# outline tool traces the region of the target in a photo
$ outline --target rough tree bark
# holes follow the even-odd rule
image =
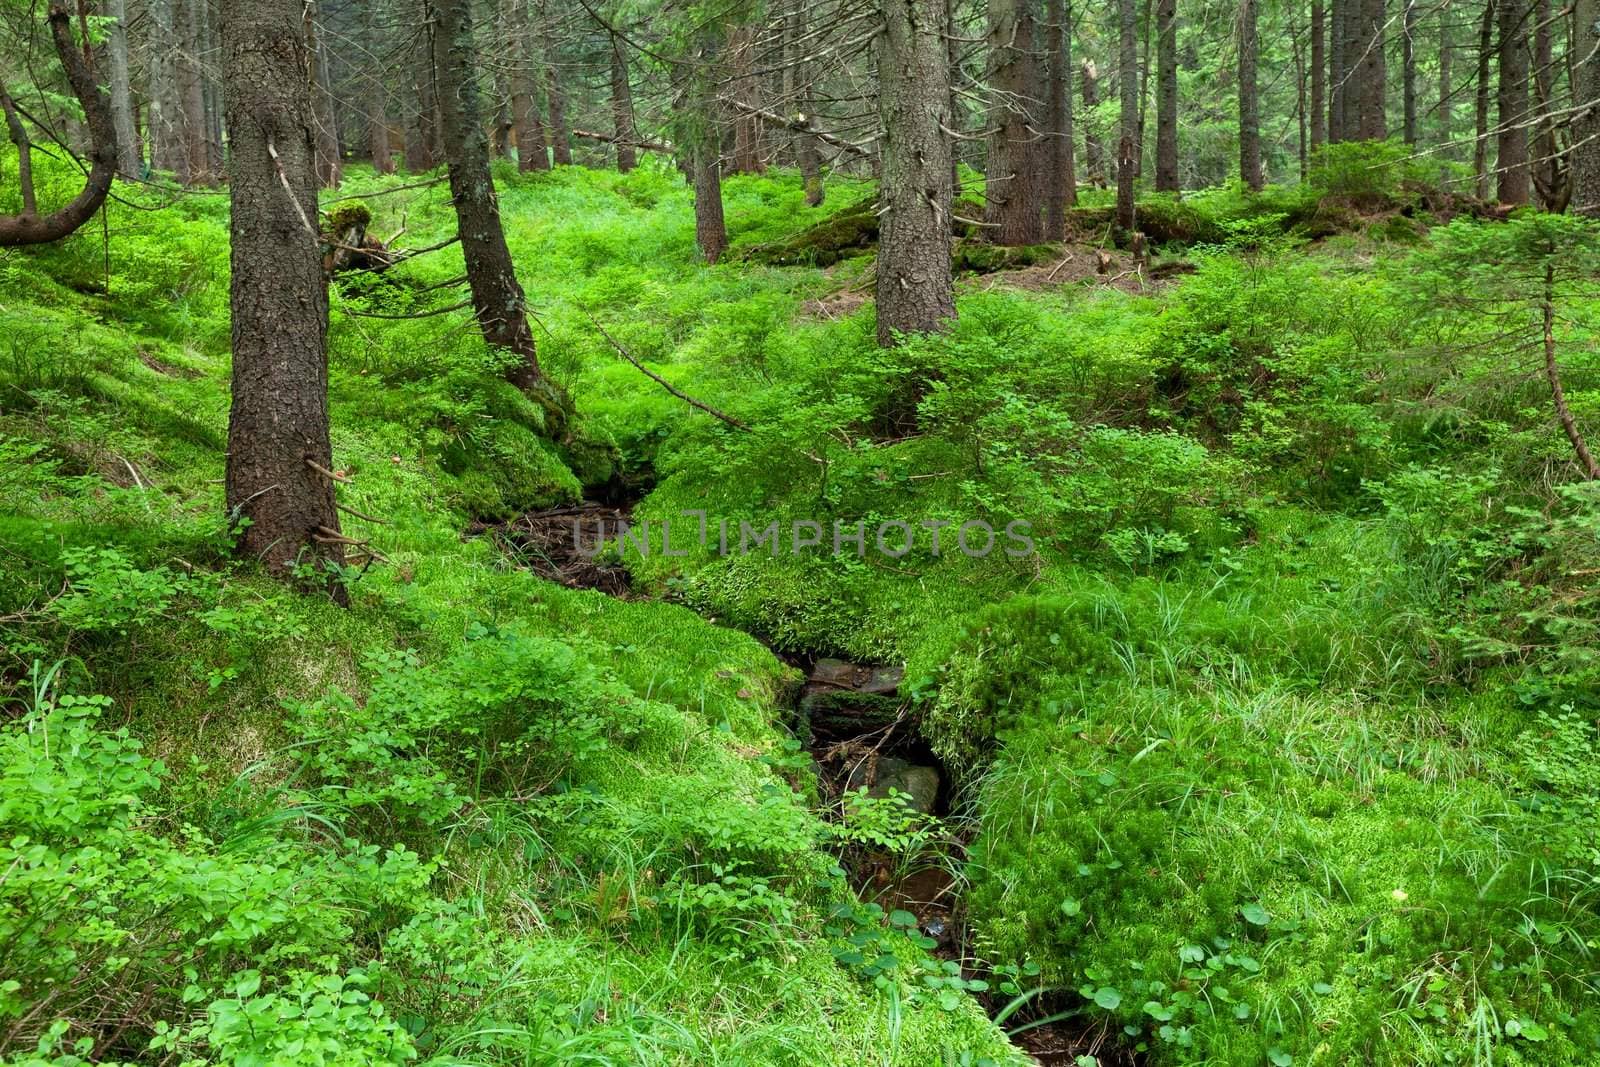
[[[795,118],[806,128],[792,133],[791,144],[801,176],[808,206],[816,207],[823,203],[825,196],[818,139],[809,132],[815,120],[812,94],[814,73],[808,58],[810,51],[807,40],[806,4],[800,2],[791,10],[786,28],[786,58],[784,76],[787,84],[786,99],[795,101]]]
[[[1494,46],[1494,31],[1496,23],[1496,0],[1485,0],[1479,35],[1476,78],[1474,159],[1475,194],[1480,200],[1487,199],[1489,192],[1488,144],[1489,140],[1490,75]]]
[[[1350,0],[1331,0],[1329,36],[1328,44],[1329,82],[1327,100],[1327,138],[1330,143],[1340,143],[1347,139],[1346,113],[1349,84],[1348,71],[1347,34]]]
[[[881,230],[876,276],[877,339],[884,348],[897,344],[897,335],[938,331],[955,316],[951,271],[952,160],[947,128],[951,128],[947,14],[944,0],[879,0],[883,26],[877,41],[880,116],[884,127]]]
[[[629,173],[637,164],[637,153],[631,142],[637,139],[633,119],[633,106],[628,65],[623,42],[614,32],[609,35],[610,50],[610,90],[614,132],[617,139],[615,148],[617,168],[622,173]]]
[[[327,293],[317,235],[310,221],[317,207],[308,57],[301,20],[303,0],[256,0],[222,5],[224,96],[232,149],[231,218],[232,399],[226,469],[226,499],[231,517],[247,520],[236,549],[262,561],[272,572],[283,573],[300,563],[345,561],[332,479],[315,468],[332,471],[327,392]],[[331,594],[343,601],[344,586],[329,581]]]
[[[1131,234],[1136,229],[1134,185],[1138,167],[1139,121],[1139,101],[1137,17],[1135,0],[1119,0],[1119,71],[1120,103],[1117,172],[1116,218],[1118,226]]]
[[[540,113],[540,93],[537,74],[540,63],[540,55],[532,40],[534,23],[530,10],[522,9],[516,28],[517,66],[512,79],[512,108],[520,172],[548,171],[551,166],[544,125]]]
[[[182,134],[182,109],[178,89],[179,83],[177,58],[180,48],[174,21],[174,0],[150,0],[149,11],[151,26],[149,38],[149,84],[151,143],[151,161],[154,168],[172,172],[181,185],[189,182],[189,161]]]
[[[99,87],[94,70],[82,49],[74,41],[69,10],[61,0],[53,0],[46,13],[52,39],[72,91],[83,109],[90,138],[90,166],[83,189],[67,204],[48,215],[38,215],[34,193],[26,132],[9,97],[0,92],[0,107],[4,110],[10,136],[17,145],[23,210],[18,215],[0,216],[0,248],[53,242],[72,234],[99,210],[110,190],[118,165],[117,135],[109,97]]]
[[[1156,14],[1158,39],[1157,58],[1157,140],[1155,186],[1158,191],[1178,191],[1180,187],[1178,167],[1177,122],[1178,95],[1176,31],[1177,23],[1177,0],[1157,0]]]
[[[488,141],[483,127],[477,59],[474,44],[471,0],[439,0],[433,5],[437,16],[433,45],[443,139],[451,191],[474,311],[486,343],[518,357],[505,376],[545,410],[547,432],[554,438],[565,428],[571,405],[564,392],[544,375],[537,360],[536,348],[526,312],[526,297],[516,275],[503,230],[491,174]]]
[[[1045,229],[1048,240],[1057,241],[1064,238],[1066,208],[1076,203],[1076,185],[1072,106],[1072,74],[1070,4],[1062,0],[1046,0],[1045,40],[1047,52],[1047,87],[1046,216]]]
[[[1531,188],[1527,130],[1525,124],[1529,115],[1528,0],[1499,0],[1498,9],[1497,158],[1497,198],[1501,203],[1520,205],[1529,203]]]
[[[1010,246],[1036,244],[1044,239],[1042,191],[1036,187],[1039,168],[1034,161],[1038,145],[1037,129],[1044,123],[1034,117],[1043,101],[1036,57],[1035,23],[1029,0],[990,0],[988,7],[989,68],[986,76],[992,99],[992,131],[989,141],[985,191],[986,199],[985,222],[989,224],[988,237],[996,243]]]
[[[202,0],[177,0],[175,21],[181,46],[178,52],[177,67],[181,136],[186,163],[187,182],[206,186],[215,182],[209,168],[208,136],[204,98],[203,72],[200,59],[203,43]]]
[[[1327,81],[1326,16],[1323,0],[1312,0],[1310,11],[1310,55],[1311,71],[1309,129],[1310,143],[1313,151],[1322,146],[1328,138],[1326,89]]]
[[[1568,189],[1564,181],[1557,143],[1553,96],[1556,74],[1553,43],[1554,20],[1551,0],[1535,0],[1533,15],[1533,70],[1532,81],[1538,120],[1533,139],[1531,180],[1542,210],[1557,212],[1564,210]]]
[[[135,178],[142,175],[142,154],[135,127],[130,74],[126,0],[107,0],[106,13],[110,21],[106,48],[110,101],[118,149],[118,170],[124,177]]]
[[[1418,139],[1417,72],[1415,41],[1417,21],[1417,0],[1400,0],[1403,4],[1402,47],[1403,141],[1408,145],[1415,145]]]
[[[731,91],[734,99],[744,107],[736,107],[732,116],[733,142],[731,160],[733,173],[762,174],[765,169],[761,154],[761,122],[752,111],[761,107],[759,82],[755,74],[755,27],[748,25],[731,27],[728,33],[727,48],[731,78]]]
[[[689,163],[692,173],[697,246],[707,264],[715,265],[728,248],[728,242],[721,193],[721,168],[715,143],[701,143],[691,151]]]
[[[1257,77],[1257,0],[1241,0],[1239,7],[1238,35],[1239,79],[1238,96],[1240,131],[1240,178],[1249,189],[1258,190],[1263,187],[1263,180],[1259,125],[1259,103]]]
[[[1364,140],[1384,140],[1388,135],[1386,112],[1386,0],[1361,0],[1360,61],[1355,76],[1359,87],[1358,123],[1359,137]]]
[[[1600,0],[1576,0],[1576,33],[1573,46],[1576,61],[1573,66],[1574,96],[1580,110],[1574,120],[1573,129],[1571,207],[1575,212],[1589,216],[1600,216]]]

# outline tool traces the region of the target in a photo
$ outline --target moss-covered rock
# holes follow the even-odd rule
[[[1043,244],[1008,247],[970,239],[957,240],[952,253],[952,267],[954,271],[984,274],[1049,263],[1061,257],[1061,247],[1057,244]]]
[[[828,266],[847,258],[865,254],[875,248],[879,234],[879,219],[875,200],[867,200],[848,207],[781,243],[753,248],[744,257],[750,261],[773,265],[795,265]]]

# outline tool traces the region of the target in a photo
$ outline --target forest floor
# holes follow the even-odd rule
[[[551,443],[462,316],[371,318],[449,306],[461,260],[453,249],[334,285],[330,354],[334,451],[351,530],[390,561],[352,571],[349,611],[294,593],[228,561],[221,484],[228,400],[226,197],[195,195],[160,213],[110,208],[110,274],[98,236],[0,258],[0,671],[8,707],[0,751],[0,870],[0,939],[12,947],[0,993],[0,1059],[63,1066],[86,1039],[96,1061],[160,1062],[167,1048],[215,1063],[284,1062],[318,1040],[352,1063],[885,1064],[1104,1064],[1593,1063],[1600,1050],[1594,731],[1583,666],[1517,622],[1561,596],[1567,648],[1587,648],[1589,604],[1563,583],[1596,555],[1586,499],[1550,492],[1565,446],[1533,385],[1503,383],[1414,303],[1427,237],[1397,210],[1311,244],[1283,232],[1302,193],[1209,191],[1182,205],[1222,237],[1154,250],[1161,281],[1080,245],[1032,267],[961,276],[953,331],[885,352],[873,343],[869,254],[821,268],[742,261],[820,220],[791,174],[728,180],[729,262],[698,266],[687,189],[653,164],[632,173],[498,174],[509,241],[534,306],[542,364],[577,400],[580,432]],[[450,233],[447,189],[358,173],[338,195],[365,197],[379,232],[421,247]],[[699,414],[623,360],[596,322],[632,357],[747,428]],[[1587,356],[1567,368],[1577,410],[1600,410],[1600,368]],[[974,521],[998,532],[989,552],[951,546]]]

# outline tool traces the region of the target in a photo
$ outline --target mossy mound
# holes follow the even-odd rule
[[[880,229],[876,200],[865,200],[850,206],[783,242],[752,248],[744,257],[751,262],[783,266],[829,266],[845,259],[866,254],[876,247]]]
[[[952,253],[952,267],[954,271],[985,274],[1049,263],[1061,257],[1061,246],[1057,244],[1043,244],[1009,247],[968,239],[957,240]]]

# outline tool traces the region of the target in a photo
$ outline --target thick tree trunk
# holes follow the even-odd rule
[[[1326,14],[1322,0],[1312,0],[1310,11],[1310,56],[1311,70],[1309,128],[1310,145],[1314,152],[1328,140],[1327,118],[1327,75]]]
[[[706,143],[692,151],[690,165],[692,173],[697,246],[706,263],[712,265],[718,263],[728,246],[721,191],[721,175],[717,149],[714,143]]]
[[[1046,0],[1045,42],[1047,54],[1047,124],[1045,204],[1045,235],[1049,240],[1058,241],[1064,238],[1066,208],[1076,202],[1076,186],[1072,113],[1070,5],[1062,0]]]
[[[1403,140],[1408,145],[1416,145],[1418,138],[1417,75],[1415,40],[1417,21],[1417,0],[1400,0],[1403,4],[1402,75],[1403,117]]]
[[[1264,185],[1259,128],[1259,103],[1257,77],[1258,34],[1257,29],[1257,0],[1241,0],[1239,7],[1238,39],[1239,73],[1238,99],[1240,128],[1240,178],[1250,190],[1260,190]]]
[[[1177,21],[1177,0],[1157,0],[1158,61],[1157,100],[1157,141],[1155,187],[1161,191],[1178,191],[1180,187],[1178,164],[1177,122],[1178,94],[1176,33]]]
[[[633,105],[628,65],[623,41],[613,32],[610,36],[610,81],[611,103],[614,132],[617,139],[615,148],[617,168],[622,173],[629,173],[637,164],[637,152],[631,143],[637,139],[633,119]]]
[[[100,209],[111,187],[118,165],[116,130],[109,97],[99,88],[95,71],[73,38],[71,24],[72,14],[61,0],[53,0],[46,13],[50,32],[70,88],[83,109],[90,138],[90,166],[83,189],[67,205],[45,216],[37,214],[29,157],[28,138],[9,96],[0,96],[11,138],[17,143],[23,212],[13,216],[0,216],[0,248],[53,242],[72,234]]]
[[[226,472],[226,499],[231,518],[246,519],[237,550],[281,574],[302,563],[344,563],[333,481],[315,468],[334,470],[329,433],[326,343],[328,304],[317,234],[310,223],[317,209],[313,124],[301,0],[256,0],[222,5],[224,95],[232,149],[231,218],[232,399]],[[344,586],[329,582],[330,591],[343,601]]]
[[[1527,121],[1529,113],[1529,64],[1527,50],[1527,17],[1530,9],[1527,0],[1499,0],[1497,124],[1497,199],[1504,204],[1527,204],[1530,199],[1530,180]]]
[[[1353,0],[1330,0],[1330,19],[1328,47],[1329,81],[1327,101],[1327,136],[1329,143],[1338,143],[1348,139],[1345,121],[1348,75],[1346,36],[1349,6]]]
[[[1356,77],[1359,87],[1359,137],[1364,140],[1384,140],[1388,135],[1386,112],[1386,0],[1362,0],[1361,52]]]
[[[1084,125],[1085,161],[1091,182],[1098,187],[1106,187],[1103,143],[1098,135],[1092,116]],[[1092,59],[1085,58],[1081,66],[1082,100],[1086,112],[1092,115],[1099,103],[1098,69]]]
[[[106,13],[110,21],[106,46],[110,101],[118,149],[118,170],[124,177],[139,178],[142,172],[142,155],[135,129],[130,73],[127,25],[126,0],[107,0]]]
[[[1565,187],[1558,151],[1555,122],[1552,116],[1554,87],[1556,75],[1553,45],[1554,20],[1551,0],[1535,0],[1533,44],[1533,86],[1538,119],[1533,139],[1532,183],[1543,210],[1558,212],[1564,209],[1569,190]]]
[[[1576,0],[1576,33],[1573,43],[1575,62],[1572,68],[1576,106],[1580,109],[1573,122],[1572,175],[1572,211],[1589,216],[1600,216],[1600,0]]]
[[[1138,145],[1140,141],[1137,20],[1135,0],[1119,0],[1119,73],[1120,103],[1117,178],[1116,219],[1119,227],[1130,234],[1136,229],[1134,186],[1138,167]]]
[[[1044,238],[1042,190],[1037,188],[1038,168],[1035,161],[1038,139],[1036,130],[1043,126],[1041,106],[1043,102],[1036,56],[1035,23],[1028,0],[990,0],[988,7],[989,63],[987,81],[991,96],[992,132],[989,141],[985,191],[986,201],[985,222],[989,224],[988,237],[997,244],[1014,246],[1040,243]]]
[[[512,109],[520,172],[549,171],[551,164],[544,124],[542,120],[538,72],[543,58],[533,40],[535,21],[527,8],[521,8],[515,33],[517,63],[512,80]]]
[[[526,312],[526,299],[507,247],[491,175],[488,142],[483,128],[477,59],[474,45],[471,0],[439,0],[434,5],[437,21],[433,44],[443,138],[451,191],[474,311],[486,343],[518,357],[505,376],[546,411],[546,432],[555,437],[565,428],[570,405],[563,391],[542,374]]]
[[[951,127],[947,13],[944,0],[879,0],[884,25],[877,41],[880,116],[884,127],[881,230],[876,276],[877,335],[880,346],[894,346],[898,335],[939,331],[956,316],[951,275],[951,212],[953,195],[950,142],[944,130]]]
[[[207,171],[217,183],[227,180],[222,90],[219,78],[214,70],[201,78],[205,120],[205,141],[207,156]],[[202,2],[200,8],[204,22],[204,37],[213,68],[222,51],[218,15],[209,3]]]
[[[181,115],[181,134],[189,183],[203,185],[212,184],[214,179],[209,170],[208,136],[204,98],[203,73],[200,58],[203,43],[202,0],[177,0],[177,25],[181,42],[178,58],[178,86]]]
[[[1490,87],[1491,60],[1494,52],[1494,32],[1496,21],[1496,0],[1485,0],[1480,28],[1476,77],[1474,160],[1475,194],[1480,200],[1487,199],[1489,192],[1488,144],[1489,139]]]

